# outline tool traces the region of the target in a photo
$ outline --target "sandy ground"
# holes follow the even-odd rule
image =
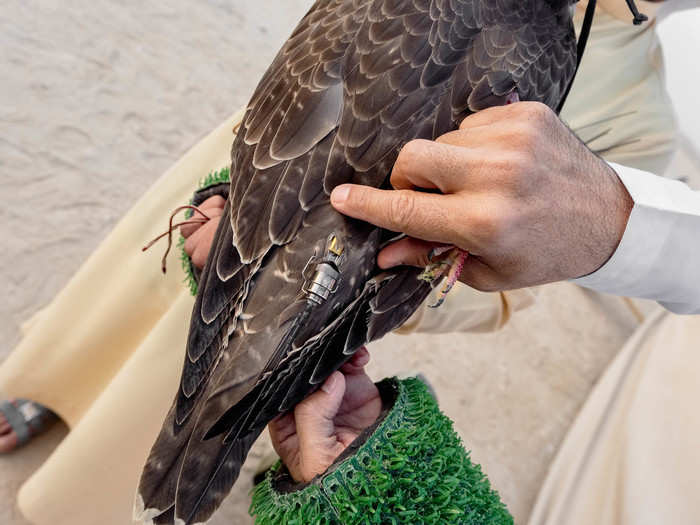
[[[190,146],[246,101],[264,68],[310,2],[306,0],[236,0],[215,0],[161,4],[128,1],[116,3],[105,0],[59,2],[9,0],[0,9],[0,183],[4,204],[0,210],[3,244],[0,278],[5,299],[0,302],[0,360],[17,344],[21,322],[53,297],[119,218],[151,183]],[[443,408],[453,419],[477,461],[481,462],[519,522],[525,522],[547,467],[577,411],[603,369],[638,324],[616,299],[603,300],[565,283],[544,289],[536,306],[518,316],[503,332],[487,335],[388,338],[374,346],[372,372],[377,378],[401,371],[422,370],[435,385]],[[0,524],[26,525],[13,504],[17,489],[59,442],[66,429],[59,426],[15,455],[0,459]],[[229,500],[214,523],[246,523],[246,495],[241,491]]]

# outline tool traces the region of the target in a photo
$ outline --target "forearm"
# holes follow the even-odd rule
[[[681,314],[700,313],[700,279],[697,272],[700,267],[700,192],[693,191],[683,183],[666,179],[635,169],[612,164],[634,201],[634,206],[630,215],[624,235],[617,249],[608,262],[592,274],[573,281],[577,284],[603,292],[624,296],[645,298],[655,300],[671,311]]]

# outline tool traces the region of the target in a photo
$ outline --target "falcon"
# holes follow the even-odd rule
[[[395,234],[338,214],[329,203],[331,189],[344,182],[389,188],[389,174],[401,148],[412,139],[432,139],[456,129],[466,116],[481,109],[515,100],[538,101],[556,109],[565,96],[577,66],[577,44],[572,19],[574,0],[318,0],[290,36],[257,86],[232,149],[231,182],[226,206],[201,278],[191,321],[181,385],[142,473],[135,506],[136,519],[150,523],[204,524],[233,487],[250,447],[270,420],[292,409],[363,346],[402,325],[425,300],[434,284],[420,279],[421,269],[404,267],[381,272],[376,265],[377,252]]]

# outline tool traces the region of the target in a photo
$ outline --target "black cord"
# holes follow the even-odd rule
[[[582,27],[577,46],[577,61],[576,68],[562,99],[561,100],[557,108],[557,113],[561,112],[570,92],[577,74],[586,47],[593,21],[596,5],[596,0],[589,0],[586,10]]]
[[[589,0],[586,10],[581,32],[579,36],[577,47],[577,64],[572,78],[557,108],[557,113],[561,112],[572,87],[582,59],[590,33],[595,12],[596,0]],[[625,0],[634,17],[633,24],[638,25],[648,20],[647,16],[639,12],[634,0]]]

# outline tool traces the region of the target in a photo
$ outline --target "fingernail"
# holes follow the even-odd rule
[[[332,192],[331,196],[331,200],[332,204],[343,204],[347,200],[349,195],[350,189],[349,185],[342,185],[335,188]]]
[[[337,378],[335,373],[333,373],[323,384],[321,388],[323,391],[329,394],[334,390],[335,385],[337,382]]]

